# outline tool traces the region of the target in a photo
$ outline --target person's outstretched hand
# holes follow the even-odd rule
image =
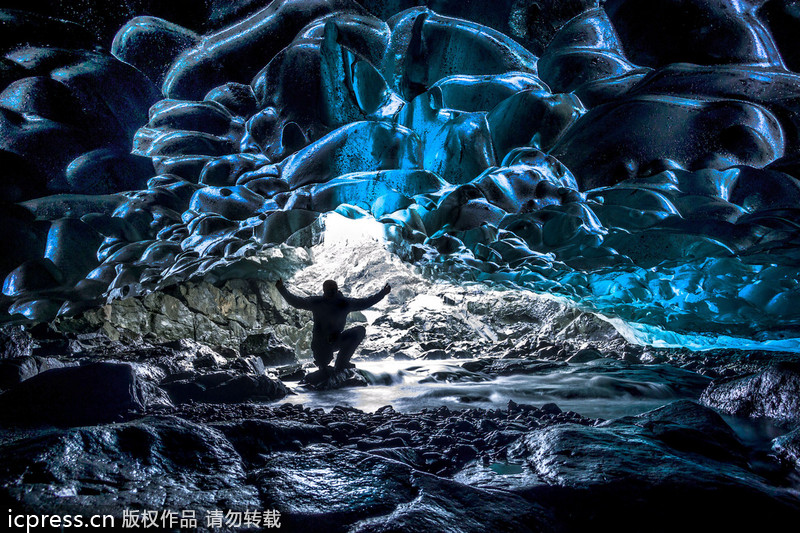
[[[279,289],[284,287],[284,283],[281,277],[276,283],[276,287]]]
[[[384,294],[388,294],[391,290],[391,286],[387,283],[383,288],[382,291]]]

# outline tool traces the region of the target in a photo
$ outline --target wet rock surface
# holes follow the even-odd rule
[[[656,515],[661,518],[656,530],[668,530],[684,519],[668,510],[676,506],[692,510],[713,502],[736,501],[738,511],[699,519],[702,523],[777,524],[798,515],[800,504],[785,481],[791,474],[777,463],[770,469],[751,467],[756,458],[716,413],[693,402],[677,402],[643,415],[607,421],[587,418],[549,406],[510,404],[506,409],[453,411],[443,408],[400,414],[388,406],[370,414],[352,408],[312,409],[291,405],[276,407],[254,404],[187,404],[167,414],[147,415],[124,423],[67,429],[44,429],[35,435],[5,429],[1,454],[18,460],[3,463],[4,498],[12,508],[75,511],[89,507],[118,516],[128,503],[184,506],[204,511],[223,505],[233,510],[264,506],[280,510],[285,526],[293,530],[310,526],[332,530],[377,531],[404,525],[415,529],[435,525],[466,530],[491,524],[504,529],[578,531],[591,523],[609,527],[617,521],[620,507],[637,520]],[[34,470],[18,471],[19,458],[48,457]],[[780,450],[791,450],[787,435]],[[621,529],[633,531],[639,526],[631,523]]]
[[[38,369],[0,395],[3,406],[0,453],[4,458],[0,482],[7,507],[21,511],[74,513],[91,508],[119,517],[129,505],[171,506],[198,510],[267,508],[280,510],[284,526],[294,531],[309,526],[338,531],[380,531],[399,527],[473,530],[489,524],[502,530],[579,531],[591,524],[633,531],[649,516],[659,516],[658,530],[673,530],[682,519],[667,509],[698,509],[710,503],[734,502],[748,514],[734,512],[698,520],[724,524],[779,524],[800,514],[796,492],[796,432],[784,425],[785,434],[760,447],[746,442],[713,410],[686,399],[640,415],[607,420],[586,417],[551,402],[535,405],[513,402],[498,408],[436,407],[402,413],[387,405],[372,412],[341,406],[325,409],[294,404],[290,395],[313,386],[311,364],[265,367],[261,356],[187,339],[154,344],[85,334],[66,334],[42,328],[14,333],[37,354],[8,358],[3,361]],[[533,376],[570,369],[617,381],[620,394],[636,394],[633,375],[683,388],[690,397],[699,397],[711,378],[678,367],[688,354],[666,349],[657,354],[672,364],[624,361],[632,347],[618,353],[596,351],[587,363],[565,362],[588,352],[573,346],[545,344],[523,357],[489,357],[431,370],[419,385],[429,387]],[[313,394],[327,394],[339,388],[379,389],[392,381],[358,368],[328,375]],[[716,372],[764,368],[757,355],[725,353],[703,359]],[[621,527],[617,520],[621,507],[635,520]],[[278,405],[269,402],[288,393],[288,402]],[[67,366],[46,370],[53,362]]]
[[[203,510],[214,509],[223,501],[228,508],[245,510],[260,504],[256,489],[248,484],[241,458],[230,443],[219,431],[172,416],[153,416],[119,424],[46,431],[36,436],[5,436],[3,449],[4,466],[3,500],[14,508],[28,509],[32,512],[82,513],[86,508],[121,516],[121,510],[129,506],[171,507]],[[8,483],[15,478],[22,483]],[[36,466],[31,470],[28,465],[35,462]]]
[[[754,374],[723,379],[715,380],[703,394],[701,400],[705,404],[728,413],[741,416],[762,417],[796,420],[800,417],[800,365],[784,362],[774,364]]]
[[[739,508],[721,516],[696,515],[698,524],[756,525],[766,520],[776,525],[797,513],[797,500],[791,493],[773,489],[761,476],[750,471],[732,432],[717,414],[695,404],[678,402],[640,416],[610,421],[591,428],[569,425],[560,425],[527,435],[519,446],[532,472],[528,484],[516,487],[516,492],[549,498],[544,487],[557,486],[563,491],[559,496],[582,509],[582,515],[593,521],[613,520],[612,501],[626,501],[627,515],[633,518],[658,517],[656,529],[665,531],[679,527],[685,517],[675,515],[662,505],[666,500],[683,509],[701,509],[712,502],[739,502]],[[753,517],[750,513],[751,506],[766,512],[768,516]]]

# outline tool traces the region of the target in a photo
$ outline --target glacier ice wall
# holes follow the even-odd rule
[[[108,51],[93,45],[91,34],[74,24],[9,10],[3,11],[0,107],[0,158],[11,171],[4,183],[3,321],[44,321],[73,316],[110,298],[129,296],[191,278],[271,277],[247,259],[278,243],[310,245],[319,215],[329,212],[381,221],[395,252],[432,275],[553,293],[603,315],[635,342],[704,348],[732,345],[798,350],[799,324],[800,87],[793,29],[800,21],[786,1],[654,0],[644,5],[631,0],[524,3],[382,2],[343,0],[275,0],[259,8],[233,10],[218,27],[193,28],[151,16],[136,16],[119,29]]]

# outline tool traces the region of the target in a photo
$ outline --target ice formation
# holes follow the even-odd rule
[[[124,297],[195,277],[266,276],[247,259],[278,243],[309,245],[315,221],[325,212],[380,221],[395,252],[433,275],[553,293],[606,317],[633,341],[704,348],[723,345],[800,350],[799,222],[800,76],[787,21],[747,2],[647,2],[664,21],[655,28],[641,25],[641,3],[625,0],[575,2],[550,14],[552,37],[532,30],[538,19],[513,2],[455,8],[453,2],[356,2],[352,0],[279,0],[203,34],[155,17],[135,17],[118,31],[109,54],[93,47],[91,37],[75,25],[11,11],[0,14],[4,32],[36,36],[24,42],[3,37],[0,64],[0,159],[10,175],[3,183],[3,322],[16,323],[73,316],[109,298]],[[687,5],[698,12],[695,18],[680,15]]]

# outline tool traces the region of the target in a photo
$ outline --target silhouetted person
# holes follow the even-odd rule
[[[347,316],[350,312],[364,310],[376,304],[390,292],[391,286],[387,283],[380,292],[366,298],[347,298],[339,290],[335,281],[329,279],[323,283],[323,295],[304,298],[291,294],[286,288],[282,280],[278,280],[276,287],[288,304],[300,309],[310,310],[313,314],[314,326],[311,346],[316,364],[323,372],[327,371],[329,363],[333,360],[333,354],[338,350],[335,366],[336,371],[354,367],[349,361],[359,345],[365,337],[366,329],[362,326],[357,326],[344,330]]]

